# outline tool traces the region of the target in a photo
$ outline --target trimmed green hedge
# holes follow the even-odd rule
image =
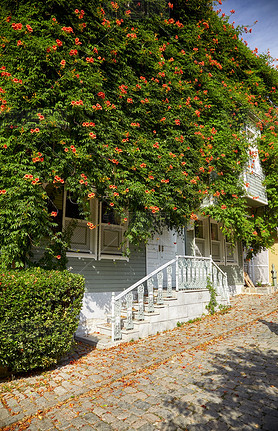
[[[1,271],[0,276],[0,366],[6,367],[13,372],[19,372],[31,370],[37,368],[46,368],[53,364],[70,349],[73,341],[73,335],[78,325],[78,317],[81,309],[85,283],[82,276],[64,271],[47,271],[40,268],[35,268],[22,271]]]

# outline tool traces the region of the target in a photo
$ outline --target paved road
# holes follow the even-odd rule
[[[84,431],[133,430],[149,431],[154,430],[197,430],[235,430],[246,431],[251,430],[278,431],[278,294],[268,295],[249,295],[237,297],[232,300],[233,309],[226,314],[208,317],[193,323],[188,323],[179,328],[133,343],[122,344],[106,351],[93,350],[80,346],[55,369],[44,373],[1,383],[0,430],[80,430]]]

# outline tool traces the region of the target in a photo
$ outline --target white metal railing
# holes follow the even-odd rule
[[[177,291],[186,290],[206,289],[209,278],[218,295],[229,302],[229,296],[227,278],[227,274],[220,269],[210,257],[180,256],[176,257],[158,268],[122,292],[117,295],[112,294],[111,318],[112,330],[112,341],[121,339],[122,324],[123,320],[122,313],[122,305],[125,304],[125,321],[124,325],[125,329],[130,330],[134,327],[134,319],[143,321],[146,313],[154,313],[155,309],[155,305],[163,305],[165,297],[170,299],[173,295],[173,288]]]

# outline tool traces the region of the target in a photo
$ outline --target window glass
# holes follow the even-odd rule
[[[204,227],[203,222],[199,220],[195,222],[195,238],[204,239]]]
[[[227,262],[234,262],[235,258],[234,257],[234,247],[230,244],[226,244],[226,252]]]
[[[212,259],[218,262],[220,261],[220,243],[215,242],[213,243],[212,244]]]
[[[104,202],[103,201],[102,206],[101,223],[117,225],[120,225],[120,219],[119,215],[106,203]]]
[[[218,229],[218,225],[214,223],[212,223],[211,226],[211,239],[215,241],[218,241],[219,240]]]
[[[66,205],[66,211],[65,215],[67,218],[71,218],[75,219],[84,220],[84,215],[81,214],[80,208],[77,202],[75,197],[69,193],[67,194]]]

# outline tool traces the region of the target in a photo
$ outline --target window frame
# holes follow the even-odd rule
[[[225,249],[225,265],[238,265],[238,248],[237,243],[234,245],[230,242],[225,238],[225,245],[224,243]],[[227,247],[231,247],[233,252],[233,260],[228,260],[228,258]]]
[[[197,256],[196,252],[198,251],[201,254],[199,255],[205,257],[210,254],[209,237],[209,220],[204,218],[200,218],[195,222],[194,223],[194,255]],[[196,223],[200,223],[201,222],[202,223],[203,235],[203,237],[196,237]],[[198,243],[203,245],[202,246],[204,251],[204,255],[203,256],[200,252],[200,248],[198,247]]]
[[[79,219],[68,217],[66,217],[66,206],[68,194],[65,189],[63,200],[63,210],[62,227],[64,231],[68,222],[75,221],[77,225],[74,230],[79,227],[87,229],[86,233],[88,236],[88,250],[83,250],[77,246],[75,247],[71,245],[71,247],[66,253],[66,257],[91,258],[97,260],[109,259],[110,260],[122,260],[127,261],[130,259],[124,253],[129,244],[127,243],[121,245],[121,250],[117,253],[113,253],[113,250],[106,253],[102,246],[103,231],[116,231],[120,232],[120,245],[124,240],[124,233],[126,229],[126,226],[122,224],[114,224],[102,222],[102,203],[96,198],[90,199],[90,217],[87,219]],[[94,229],[90,229],[87,222],[91,222],[95,227]]]
[[[210,233],[210,247],[212,259],[218,264],[225,264],[224,247],[224,238],[220,228],[220,224],[213,220],[210,220],[209,235]],[[219,260],[213,256],[212,249],[213,251],[213,245],[215,245],[218,244],[219,246]],[[216,226],[217,228],[217,235],[218,239],[213,239],[212,236],[212,226]]]
[[[122,260],[129,261],[128,257],[124,254],[129,243],[122,244],[124,240],[124,232],[126,231],[126,227],[121,223],[117,224],[113,224],[109,222],[106,223],[102,221],[103,213],[103,202],[99,202],[99,212],[98,235],[98,260],[107,259],[118,260]],[[104,230],[112,232],[120,232],[121,236],[120,240],[121,250],[119,253],[113,253],[102,251],[103,247],[102,243]]]
[[[92,258],[97,259],[97,236],[98,236],[97,232],[97,228],[93,229],[89,229],[87,223],[90,222],[97,226],[98,208],[97,201],[94,199],[90,199],[90,215],[89,219],[79,219],[71,217],[66,217],[66,208],[68,192],[65,189],[64,193],[63,206],[63,223],[62,221],[63,231],[67,227],[66,225],[73,221],[77,224],[74,230],[79,227],[85,227],[86,231],[86,235],[88,235],[89,245],[88,249],[86,251],[76,247],[76,248],[71,245],[71,248],[66,252],[67,257],[71,257],[75,256],[82,257],[88,257]]]

